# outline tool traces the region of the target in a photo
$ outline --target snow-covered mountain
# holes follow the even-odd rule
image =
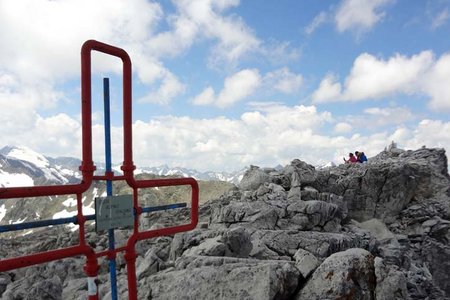
[[[7,146],[0,150],[0,187],[10,187],[56,185],[76,183],[80,183],[81,175],[78,169],[81,163],[79,159],[68,157],[53,158],[45,156],[25,147]],[[31,198],[24,201],[20,199],[0,199],[0,224],[6,224],[19,223],[42,219],[57,219],[76,215],[76,200],[74,194],[65,196],[52,196]],[[232,187],[231,183],[238,184],[245,170],[234,173],[216,172],[200,172],[195,170],[182,168],[171,168],[167,166],[159,167],[149,167],[141,168],[135,171],[135,176],[154,176],[142,174],[153,174],[157,176],[178,176],[193,177],[200,180],[201,190],[200,200],[205,201],[219,196],[225,191]],[[94,181],[91,187],[83,195],[82,201],[83,205],[83,213],[87,215],[95,213],[93,200],[99,196],[106,196],[105,183],[101,181]],[[178,199],[168,197],[170,190],[156,189],[145,191],[151,196],[143,197],[144,205],[159,205],[155,201],[169,200],[174,202]],[[120,194],[126,186],[117,181],[114,188],[114,193]],[[104,174],[104,164],[96,163],[97,169],[96,174]],[[120,166],[114,166],[114,172],[121,174]],[[19,234],[23,235],[33,232],[30,230]],[[149,203],[145,198],[152,199]],[[181,192],[175,194],[183,195]],[[72,228],[76,229],[73,223]],[[172,188],[176,190],[177,186]]]
[[[64,184],[79,182],[80,173],[71,166],[66,166],[57,159],[50,159],[26,147],[16,147],[8,146],[0,149],[0,187],[27,186],[41,185]]]
[[[189,169],[180,167],[176,167],[172,168],[166,165],[161,165],[163,166],[138,168],[134,174],[147,173],[163,176],[173,176],[192,177],[199,180],[207,180],[205,181],[215,180],[224,181],[236,184],[238,184],[242,178],[247,168],[234,172],[230,173],[226,172],[211,172],[213,171],[205,172],[201,172],[194,169]],[[120,171],[120,166],[116,166],[115,170]]]
[[[32,150],[26,147],[6,146],[0,150],[0,187],[42,185],[45,181],[49,184],[65,184],[79,181],[81,175],[78,169],[81,163],[80,159],[69,157],[59,157],[55,158],[47,157]],[[143,167],[135,170],[135,175],[144,173],[153,174],[161,176],[173,176],[192,177],[196,179],[208,181],[213,180],[223,181],[238,184],[242,178],[247,168],[234,172],[201,172],[194,169],[190,169],[178,167],[170,167],[165,165],[154,167]],[[105,167],[103,163],[95,163],[97,167],[96,174],[102,174]],[[117,173],[121,173],[120,165],[115,165],[112,169]]]

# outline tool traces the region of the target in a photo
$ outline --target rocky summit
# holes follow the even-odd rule
[[[345,164],[319,170],[297,158],[283,168],[271,169],[252,166],[245,174],[240,184],[217,199],[212,199],[200,207],[200,223],[196,230],[137,243],[137,274],[139,299],[326,299],[450,299],[450,180],[445,150],[424,148],[412,152],[390,147],[365,163]],[[3,299],[84,299],[87,294],[87,282],[82,269],[84,258],[71,258],[42,265],[0,274],[0,294]],[[1,241],[0,256],[5,256],[60,247],[78,243],[76,236],[62,229],[52,228],[39,236],[39,232],[34,233],[33,238],[20,237],[13,240],[5,239]],[[143,221],[155,228],[188,220],[188,208],[150,214]],[[117,259],[119,299],[128,299],[124,258],[120,254]],[[102,298],[110,300],[110,294],[106,261],[102,260],[99,278],[99,290]],[[99,249],[107,248],[107,237],[88,233],[92,246]],[[117,230],[117,244],[124,244],[128,232]]]

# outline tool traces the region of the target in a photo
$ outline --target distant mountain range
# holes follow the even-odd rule
[[[0,187],[17,186],[26,186],[41,185],[47,181],[51,184],[65,184],[79,182],[81,175],[78,169],[81,163],[80,159],[69,157],[61,157],[53,158],[45,156],[25,147],[6,146],[0,150]],[[167,165],[152,167],[142,167],[135,170],[136,175],[144,173],[162,176],[171,176],[192,177],[198,180],[211,181],[224,181],[235,184],[238,184],[242,178],[247,168],[231,173],[227,172],[201,172],[194,169],[190,169],[178,167],[170,167]],[[95,163],[97,167],[96,174],[103,174],[105,167],[104,163]],[[120,164],[113,166],[114,172],[121,173]]]
[[[78,169],[81,163],[79,159],[68,157],[50,158],[25,147],[8,146],[0,149],[0,187],[16,187],[71,184],[79,183],[82,175]],[[75,195],[67,195],[59,196],[49,195],[51,196],[0,200],[0,224],[9,224],[26,222],[37,220],[57,219],[76,215],[76,204]],[[135,175],[138,179],[147,178],[154,178],[171,176],[182,177],[193,177],[198,180],[200,188],[199,202],[203,203],[209,200],[218,198],[240,181],[246,169],[234,173],[218,172],[200,172],[196,170],[183,168],[171,168],[166,165],[157,167],[146,167],[135,170]],[[190,201],[190,190],[182,186],[144,189],[139,199],[140,203],[143,207]],[[100,196],[106,196],[106,184],[102,181],[94,181],[89,189],[83,195],[83,215],[95,214],[94,199]],[[113,183],[113,195],[121,195],[130,193],[128,185],[120,181]],[[96,174],[103,174],[105,168],[103,163],[96,163],[97,169]],[[34,231],[33,230],[16,232],[20,235],[25,235]],[[121,173],[120,166],[113,166],[115,173]],[[70,224],[66,225],[74,229],[78,227]]]

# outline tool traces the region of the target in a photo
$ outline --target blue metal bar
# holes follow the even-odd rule
[[[187,206],[187,204],[185,203],[176,203],[174,204],[165,205],[150,207],[146,207],[142,208],[142,212],[151,212],[165,210],[178,208],[182,208]]]
[[[0,225],[0,233],[5,232],[21,230],[36,228],[55,225],[67,224],[71,223],[78,224],[77,216],[75,216],[64,218],[48,220],[42,220],[24,223],[12,224],[4,225]],[[143,207],[141,212],[152,212],[172,209],[188,207],[186,203],[174,203],[176,204],[163,205],[159,206],[147,207]],[[84,215],[85,219],[89,221],[95,220],[96,216],[95,213],[91,215]]]
[[[57,219],[47,220],[34,221],[32,222],[13,224],[5,225],[1,225],[0,228],[0,232],[5,232],[21,230],[48,226],[72,223],[77,224],[77,218],[78,217],[75,216],[71,217]]]
[[[103,78],[104,114],[104,120],[105,142],[105,156],[106,172],[112,172],[111,144],[110,106],[109,79],[110,78]],[[116,266],[116,262],[115,257],[109,257],[109,267],[111,287],[111,294],[112,300],[117,300],[117,285]],[[115,242],[114,229],[108,229],[109,250],[115,250]],[[112,180],[106,180],[106,188],[107,196],[112,196]]]

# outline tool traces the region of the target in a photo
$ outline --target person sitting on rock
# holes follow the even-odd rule
[[[352,153],[349,153],[349,158],[347,159],[343,158],[346,164],[347,163],[356,163],[358,161],[356,156]]]
[[[364,153],[365,152],[360,152],[359,154],[358,161],[361,163],[367,162],[368,160]]]

